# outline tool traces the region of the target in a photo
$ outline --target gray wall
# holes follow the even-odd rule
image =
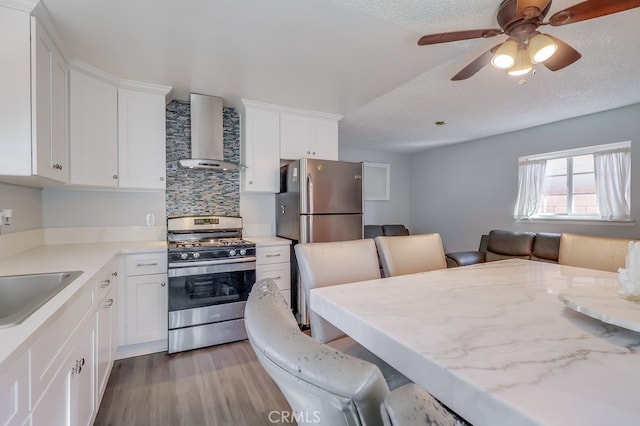
[[[61,190],[44,189],[43,194],[43,225],[48,228],[63,227],[99,227],[122,226],[146,226],[146,214],[151,213],[155,214],[155,223],[158,227],[165,223],[165,195],[163,191],[149,192]]]
[[[4,234],[24,231],[41,228],[43,224],[43,209],[42,190],[40,189],[0,183],[0,209],[13,209],[13,215],[10,226],[2,226],[1,231]]]
[[[410,204],[411,204],[409,177],[410,155],[368,150],[339,148],[339,160],[346,161],[383,163],[390,164],[390,200],[370,201],[365,201],[364,224],[403,224],[411,230]]]
[[[632,197],[631,214],[634,221],[640,220],[640,184],[636,184],[640,176],[640,146],[637,141],[640,136],[640,103],[631,106],[465,143],[430,150],[411,156],[410,191],[412,195],[410,212],[413,231],[417,233],[440,232],[447,251],[473,250],[477,248],[481,235],[492,229],[529,231],[570,232],[617,237],[639,237],[638,226],[618,226],[610,224],[593,225],[569,223],[524,223],[513,221],[513,210],[517,193],[517,158],[521,156],[621,141],[632,140]]]

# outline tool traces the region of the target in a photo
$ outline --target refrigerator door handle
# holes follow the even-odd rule
[[[310,213],[310,212],[314,211],[312,209],[312,205],[314,197],[313,190],[313,182],[312,177],[310,173],[307,173],[306,180],[306,205],[307,203],[306,209],[307,207],[306,212]]]

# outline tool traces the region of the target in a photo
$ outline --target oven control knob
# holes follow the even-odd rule
[[[186,260],[188,258],[188,254],[186,253],[182,253],[180,256],[180,257],[182,260]]]
[[[193,258],[196,259],[198,259],[200,257],[200,253],[196,252],[193,253]]]
[[[240,255],[246,255],[246,249],[240,249]]]
[[[231,256],[235,256],[236,254],[236,250],[233,249],[229,251],[229,255]]]

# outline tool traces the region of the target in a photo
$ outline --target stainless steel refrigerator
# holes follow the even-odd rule
[[[292,246],[297,243],[341,241],[359,239],[363,238],[363,198],[362,183],[363,167],[361,163],[302,158],[281,167],[281,187],[277,199],[276,210],[277,236],[293,240]],[[296,291],[292,292],[292,301],[296,302],[292,307],[300,324],[306,326],[309,322],[304,292],[300,287],[297,271],[297,264],[292,256],[292,281]]]

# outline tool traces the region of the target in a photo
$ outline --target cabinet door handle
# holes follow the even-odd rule
[[[161,284],[161,287],[165,287],[166,285],[166,283],[165,282],[161,282],[160,286]]]
[[[111,276],[116,277],[117,277],[118,274],[117,271],[115,271],[111,273]]]
[[[166,179],[164,177],[160,177],[160,181],[164,181]]]
[[[76,360],[75,363],[74,367],[72,367],[72,373],[75,374],[80,374],[85,363],[85,358],[80,359],[82,360]]]
[[[111,280],[107,279],[103,281],[102,281],[100,286],[101,288],[105,288],[109,286],[110,285],[110,281]]]
[[[278,257],[282,255],[279,253],[275,254],[266,254],[265,257]]]
[[[114,303],[114,299],[107,299],[103,305],[102,304],[101,308],[106,309],[110,308],[113,304]]]
[[[118,179],[118,175],[116,174],[114,174],[113,177],[113,179]]]
[[[140,266],[138,267],[145,266],[157,266],[158,264],[158,262],[156,261],[152,261],[148,262],[138,262],[136,266]]]

